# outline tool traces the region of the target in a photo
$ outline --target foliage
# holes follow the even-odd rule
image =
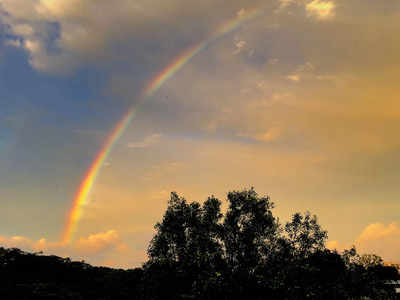
[[[0,299],[95,299],[131,299],[132,293],[140,293],[141,281],[143,270],[139,268],[131,270],[119,270],[102,267],[93,267],[83,262],[74,262],[67,258],[28,253],[15,248],[11,249],[0,248]]]
[[[342,255],[325,247],[325,242],[328,236],[318,223],[317,217],[308,213],[295,213],[289,222],[283,225],[272,215],[273,204],[268,197],[259,197],[254,189],[229,192],[227,196],[228,208],[224,215],[221,211],[221,202],[213,196],[202,204],[195,202],[190,203],[173,192],[166,212],[161,222],[155,224],[156,233],[149,246],[149,261],[146,266],[168,262],[174,264],[175,274],[184,274],[175,287],[177,294],[194,299],[241,299],[245,298],[258,299],[340,299],[369,297],[373,299],[390,299],[393,295],[393,288],[384,284],[385,280],[396,277],[398,272],[393,272],[393,268],[383,266],[382,259],[375,255],[358,255],[355,249],[346,250]]]
[[[327,234],[318,223],[317,218],[309,213],[293,215],[290,221],[283,225],[272,214],[273,204],[268,197],[259,197],[254,189],[230,192],[227,196],[228,208],[225,213],[221,213],[221,202],[211,195],[204,203],[190,202],[172,192],[165,215],[155,226],[156,232],[148,248],[149,260],[141,268],[122,270],[92,266],[83,262],[74,262],[67,258],[28,253],[17,249],[0,249],[0,299],[137,299],[142,300],[165,299],[364,299],[395,299],[393,287],[384,283],[388,280],[400,279],[395,267],[384,266],[381,258],[373,254],[359,255],[354,247],[340,254],[325,248]]]

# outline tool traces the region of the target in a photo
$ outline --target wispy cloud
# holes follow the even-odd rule
[[[281,128],[277,127],[272,127],[267,130],[263,132],[251,133],[238,133],[238,136],[250,138],[260,142],[271,142],[276,140],[282,135],[282,131]]]
[[[20,40],[14,39],[8,39],[10,40],[6,40],[5,43],[7,46],[18,47],[16,48],[22,47],[22,44]]]
[[[80,135],[97,136],[106,136],[107,132],[102,130],[84,129],[74,129],[73,132]]]
[[[292,81],[296,82],[300,81],[301,77],[299,74],[290,74],[292,75],[288,75],[286,78]]]
[[[162,135],[160,134],[153,134],[151,135],[146,137],[141,141],[129,143],[128,146],[130,148],[134,148],[138,149],[143,148],[147,148],[156,144],[159,143],[160,140]]]

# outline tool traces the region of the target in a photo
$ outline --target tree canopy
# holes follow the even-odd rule
[[[129,270],[119,270],[101,267],[94,267],[84,262],[74,262],[69,259],[12,249],[0,248],[0,299],[126,299],[152,300],[159,299],[347,299],[396,299],[394,287],[385,283],[389,280],[399,280],[400,276],[396,268],[385,266],[379,256],[372,254],[359,255],[354,247],[339,253],[326,248],[327,232],[319,225],[317,217],[308,213],[295,213],[287,223],[283,224],[272,214],[274,205],[268,196],[260,197],[253,189],[229,192],[226,199],[228,206],[226,212],[221,211],[221,201],[212,196],[202,203],[188,202],[176,193],[172,193],[162,220],[155,225],[156,232],[148,247],[149,260],[141,267]]]
[[[161,221],[155,225],[156,233],[148,248],[149,260],[145,266],[145,270],[152,267],[166,265],[177,275],[172,297],[177,299],[183,295],[197,299],[242,299],[246,298],[259,299],[358,299],[365,297],[376,299],[390,299],[394,294],[393,288],[384,284],[385,279],[396,278],[397,274],[393,268],[385,267],[381,258],[375,255],[358,255],[354,248],[340,254],[324,247],[328,236],[326,231],[322,229],[316,216],[309,213],[295,213],[287,224],[281,224],[272,212],[274,204],[268,196],[261,197],[252,189],[240,191],[232,191],[227,194],[228,209],[224,214],[221,210],[221,202],[212,195],[202,204],[195,202],[189,203],[176,193],[172,193],[167,209]]]

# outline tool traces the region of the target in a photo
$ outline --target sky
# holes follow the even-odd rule
[[[400,262],[400,138],[399,66],[400,62],[400,2],[396,0],[377,1],[369,0],[206,0],[200,1],[166,0],[0,0],[0,245],[70,257],[97,265],[127,268],[139,266],[146,260],[146,249],[154,233],[154,224],[162,218],[171,190],[191,201],[203,201],[212,194],[224,201],[228,191],[253,187],[261,195],[270,195],[275,205],[274,214],[284,223],[293,213],[309,211],[317,215],[320,223],[328,232],[328,247],[340,250],[355,245],[361,253],[376,253],[387,261]],[[72,237],[68,242],[62,240],[70,210],[85,176],[116,126],[132,108],[136,113],[117,139],[97,171]],[[144,93],[151,82],[191,48],[204,46],[178,68],[151,94]],[[238,21],[231,30],[220,30],[233,21]]]

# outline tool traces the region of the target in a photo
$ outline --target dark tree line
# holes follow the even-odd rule
[[[254,189],[228,193],[227,198],[229,206],[225,214],[221,210],[221,201],[211,196],[202,204],[195,202],[190,203],[173,192],[162,220],[155,225],[156,233],[150,243],[148,250],[149,259],[142,267],[130,270],[121,270],[91,266],[83,262],[73,262],[67,258],[27,253],[17,249],[0,249],[0,299],[141,299],[145,300],[162,299],[348,299],[395,299],[394,288],[384,282],[400,278],[396,268],[384,266],[382,260],[376,255],[358,255],[354,248],[340,254],[325,247],[327,232],[321,228],[315,215],[295,213],[290,221],[283,225],[272,214],[273,204],[268,197],[259,197]]]

